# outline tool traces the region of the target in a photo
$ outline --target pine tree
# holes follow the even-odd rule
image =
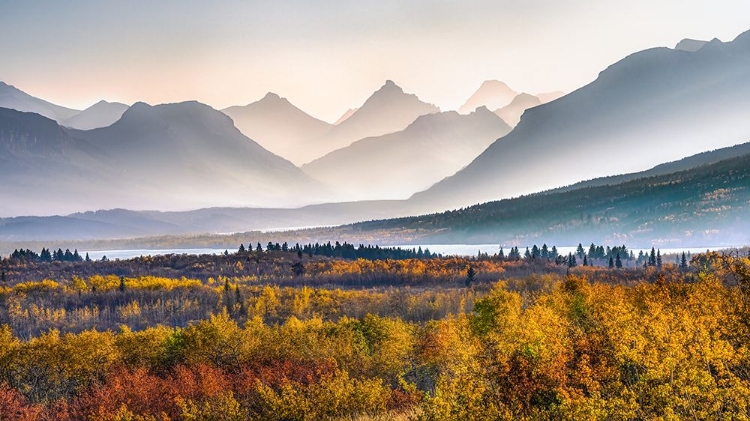
[[[581,264],[585,267],[589,265],[588,263],[588,259],[587,255],[584,254],[583,259],[583,264]]]
[[[504,260],[505,259],[505,255],[504,252],[503,247],[500,247],[500,248],[499,252],[498,257],[500,260]]]
[[[85,258],[86,263],[87,262],[91,262],[91,260],[87,251]]]
[[[549,258],[549,251],[548,247],[545,242],[542,247],[541,250],[541,257],[547,259],[545,258]]]
[[[242,242],[238,250],[238,253],[245,253],[246,249],[245,251],[244,243],[243,245]]]
[[[126,289],[125,280],[124,276],[120,276],[120,281],[119,288],[118,288],[120,292],[125,292]]]
[[[662,260],[660,252],[660,249],[658,252],[657,250],[656,265],[659,268],[663,267],[662,266]]]
[[[475,271],[474,271],[473,267],[469,265],[467,269],[465,284],[468,287],[470,287],[472,283],[476,281]]]
[[[680,268],[683,269],[687,269],[688,265],[687,263],[686,256],[685,252],[682,252],[681,260],[680,264]]]
[[[619,252],[618,254],[617,252],[615,262],[615,267],[620,268],[622,268],[622,263]]]
[[[614,261],[611,255],[610,254],[608,262],[608,266],[611,270],[614,266]]]
[[[567,261],[568,259],[568,268],[571,268],[576,267],[577,264],[575,256],[571,253],[570,252]]]
[[[576,250],[576,255],[579,259],[583,257],[585,254],[585,252],[581,243],[580,242]]]
[[[260,242],[258,242],[256,248],[256,252],[262,252],[263,250],[263,249]]]
[[[657,261],[656,256],[655,248],[653,246],[652,248],[648,263],[649,266],[656,266]]]
[[[524,253],[524,258],[528,260],[529,259],[533,256],[531,254],[528,247],[526,247],[525,254]]]
[[[558,250],[557,250],[556,246],[553,245],[550,252],[550,258],[555,259],[559,256]]]

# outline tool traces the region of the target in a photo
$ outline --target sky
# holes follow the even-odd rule
[[[457,109],[486,79],[502,80],[517,91],[535,93],[559,90],[569,92],[594,80],[600,71],[629,54],[649,47],[673,46],[683,38],[730,40],[750,28],[750,1],[744,0],[511,0],[275,0],[253,1],[132,0],[126,1],[0,0],[0,79],[28,93],[65,106],[82,109],[103,99],[128,103],[143,101],[153,104],[197,100],[219,109],[254,102],[272,90],[314,116],[332,123],[349,108],[357,107],[389,78],[406,90],[444,110]]]

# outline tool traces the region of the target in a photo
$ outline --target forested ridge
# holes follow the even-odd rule
[[[537,257],[513,259],[493,257],[377,260],[320,257],[307,263],[327,265],[327,285],[277,284],[270,278],[217,275],[206,280],[106,273],[117,262],[37,263],[42,266],[90,265],[100,273],[36,280],[4,280],[0,294],[0,420],[221,420],[408,419],[431,420],[478,419],[746,419],[750,414],[750,258],[710,253],[692,256],[688,266],[666,263],[631,269],[564,265]],[[267,265],[288,271],[297,253],[264,251]],[[384,272],[382,283],[369,285],[338,282],[361,271]],[[223,256],[210,256],[217,262],[236,257],[240,262],[257,252],[239,251]],[[325,272],[307,272],[289,277],[313,278]],[[430,284],[413,281],[432,278],[440,280]]]
[[[488,243],[533,242],[536,237],[563,244],[570,244],[570,238],[590,238],[599,241],[619,241],[650,244],[653,239],[667,240],[678,239],[683,243],[732,245],[744,243],[747,224],[743,215],[750,197],[750,156],[748,154],[678,172],[633,180],[611,185],[588,187],[567,191],[517,197],[429,215],[365,222],[344,226],[342,230],[364,237],[400,237],[417,239],[423,243]],[[499,178],[498,183],[507,182]]]

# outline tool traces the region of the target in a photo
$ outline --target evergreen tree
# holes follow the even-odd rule
[[[260,242],[258,242],[256,248],[256,252],[262,252],[263,250],[263,249]]]
[[[618,254],[617,252],[615,262],[615,267],[620,268],[622,268],[622,263],[619,252]]]
[[[663,267],[662,266],[662,260],[660,252],[660,249],[658,252],[657,250],[656,265],[659,268]]]
[[[681,260],[680,264],[680,268],[683,269],[687,269],[688,265],[687,263],[686,256],[685,252],[682,252]]]
[[[594,243],[591,243],[590,247],[589,248],[588,255],[589,259],[595,259],[597,256],[597,248]]]
[[[241,308],[243,303],[243,302],[241,294],[238,283],[235,287],[235,302],[241,305]]]
[[[556,246],[553,245],[551,250],[550,253],[550,258],[555,259],[559,256],[558,249],[557,251]]]
[[[470,287],[472,283],[476,281],[475,271],[471,265],[469,265],[467,269],[467,272],[465,282],[466,287]]]
[[[125,283],[125,279],[124,276],[120,276],[120,281],[119,288],[118,288],[120,292],[125,292],[126,287]]]
[[[608,261],[608,266],[610,269],[614,267],[614,261],[611,255],[610,254]]]
[[[584,254],[583,259],[583,264],[581,264],[585,267],[589,265],[588,262],[588,256]]]
[[[241,244],[238,250],[238,253],[245,253],[245,248],[244,244],[241,243]]]
[[[91,260],[87,251],[85,258],[86,263],[87,262],[91,262]]]
[[[657,261],[655,248],[653,246],[652,248],[648,263],[649,266],[656,266]]]
[[[526,247],[525,254],[524,253],[524,258],[528,260],[529,259],[533,256],[531,254],[528,247]]]
[[[568,268],[571,268],[576,267],[577,263],[576,261],[576,257],[571,253],[570,252],[567,260],[568,262]]]
[[[541,253],[539,248],[534,244],[532,248],[531,253],[532,258],[537,258],[541,256]]]
[[[542,247],[541,250],[541,257],[546,259],[550,257],[549,255],[549,251],[548,247],[545,242]]]
[[[501,245],[499,252],[498,257],[500,260],[504,260],[505,258],[505,256],[504,251],[502,246]]]
[[[576,256],[580,259],[584,257],[585,252],[581,243],[580,242],[576,250]]]

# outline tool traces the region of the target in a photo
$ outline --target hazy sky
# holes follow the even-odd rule
[[[730,40],[750,27],[750,0],[460,0],[374,0],[162,1],[54,1],[0,0],[0,79],[31,94],[69,107],[84,108],[102,99],[131,103],[140,100],[155,104],[195,99],[219,108],[250,103],[272,90],[315,116],[333,122],[348,108],[358,106],[387,79],[392,79],[405,89],[445,109],[457,109],[486,78],[503,80],[516,90],[534,92],[558,90],[570,91],[593,80],[602,69],[630,53],[654,46],[672,46],[684,37]]]

